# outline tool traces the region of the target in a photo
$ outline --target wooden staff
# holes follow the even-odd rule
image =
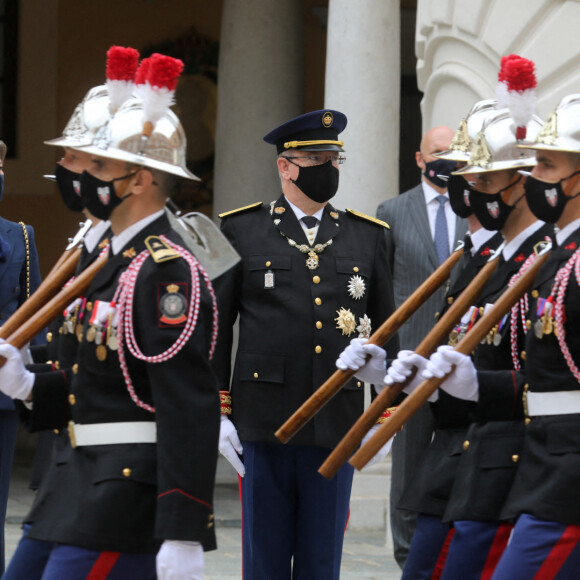
[[[104,255],[99,258],[75,278],[73,282],[64,288],[55,296],[45,304],[7,338],[7,342],[20,349],[24,346],[48,324],[58,316],[68,304],[87,290],[96,273],[107,263],[108,256]],[[0,356],[0,368],[4,364],[6,359]]]
[[[70,257],[72,253],[78,253],[76,252],[80,247],[80,245],[87,233],[93,224],[92,220],[88,219],[86,221],[79,224],[79,229],[73,238],[69,238],[69,241],[65,250],[45,278],[48,282],[52,276],[60,270],[63,265]]]
[[[428,298],[448,279],[451,270],[463,254],[463,246],[460,246],[439,266],[369,338],[369,343],[381,346],[386,343],[389,339]],[[313,393],[276,432],[275,435],[282,443],[286,443],[354,376],[355,372],[350,370],[345,371],[337,370],[326,382]]]
[[[445,377],[428,379],[421,383],[403,402],[398,409],[352,457],[348,462],[360,471],[381,448],[428,399],[454,370],[453,368]],[[531,286],[539,270],[549,255],[548,247],[521,276],[516,282],[503,293],[494,304],[493,308],[476,323],[455,348],[456,351],[469,356],[489,332],[524,294]]]
[[[62,262],[60,268],[42,282],[35,292],[4,322],[0,328],[0,338],[6,339],[10,336],[60,291],[63,285],[74,275],[81,253],[81,248],[69,251]],[[44,328],[41,325],[39,332]]]
[[[402,383],[396,383],[389,387],[384,388],[346,434],[319,469],[319,473],[330,480],[356,449],[364,437],[377,422],[385,410],[390,407],[408,383],[413,379],[415,372]],[[414,351],[416,353],[426,358],[441,344],[463,315],[478,297],[487,281],[496,269],[501,252],[497,251],[472,281],[457,298],[433,328]]]

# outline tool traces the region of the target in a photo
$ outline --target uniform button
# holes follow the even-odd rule
[[[207,525],[207,527],[208,529],[214,526],[214,523],[213,522],[209,522]]]
[[[527,384],[524,384],[523,389],[524,391],[528,391],[529,387],[529,384],[525,383]]]
[[[58,360],[54,362],[54,366],[56,370],[60,370],[60,364]]]
[[[125,477],[130,477],[132,472],[130,468],[124,468],[122,472]]]
[[[259,374],[256,372],[254,372],[253,375],[254,378],[257,379],[259,378]]]
[[[59,429],[54,429],[54,433],[57,434],[59,434]]]
[[[91,303],[93,302],[87,302],[86,306],[86,310],[89,312],[92,311],[93,304]]]
[[[76,404],[76,398],[74,394],[69,394],[68,400],[71,406]]]
[[[357,381],[357,385],[356,386],[360,388],[361,386],[362,388],[362,383],[361,381]]]
[[[525,424],[526,426],[530,424],[531,420],[531,418],[526,418],[525,420]]]
[[[314,276],[312,280],[313,280],[313,283],[318,284],[320,283],[320,277],[318,276]]]
[[[47,342],[51,343],[53,339],[53,335],[52,332],[48,332],[46,336],[46,338]]]
[[[78,363],[75,363],[72,368],[72,370],[73,374],[77,374],[78,372]]]
[[[519,455],[515,454],[513,455],[512,456],[512,460],[515,464],[516,463],[519,461]]]
[[[479,315],[482,316],[483,316],[484,312],[484,307],[479,307]]]
[[[317,329],[321,329],[323,325],[321,321],[317,321],[316,323],[316,327]]]
[[[447,299],[447,303],[451,305],[453,303],[454,299],[453,297],[448,297]]]
[[[463,449],[464,451],[468,450],[469,446],[470,446],[470,442],[467,440],[465,441],[464,441],[463,445]]]
[[[534,299],[538,298],[539,294],[538,290],[532,290],[531,295]]]
[[[316,297],[315,300],[315,304],[319,306],[322,304],[322,300],[318,297]]]
[[[522,351],[520,355],[522,359],[522,360],[526,360],[526,351]]]
[[[527,319],[529,320],[526,320],[526,329],[529,330],[530,330],[530,329],[532,325],[531,320]]]
[[[318,344],[315,348],[315,352],[318,354],[320,354],[322,351],[322,347],[319,345]]]
[[[265,264],[266,267],[270,267],[271,265],[271,261],[266,261]]]
[[[355,266],[354,268],[353,266],[353,271],[355,272],[359,272],[359,268]]]

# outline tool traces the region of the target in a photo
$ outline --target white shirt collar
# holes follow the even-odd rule
[[[99,222],[89,229],[84,239],[84,245],[88,252],[92,252],[101,238],[105,232],[110,226],[110,222],[105,220]]]
[[[429,183],[424,180],[421,182],[422,186],[425,197],[426,205],[434,201],[440,194],[448,198],[448,192],[440,193],[433,188]]]
[[[563,228],[557,231],[555,235],[558,246],[561,246],[573,232],[580,228],[580,217],[568,224]]]
[[[506,243],[503,249],[502,253],[505,260],[508,261],[515,253],[525,240],[538,230],[544,225],[544,221],[537,220],[521,232],[513,239],[508,243]]]
[[[111,250],[113,255],[115,255],[135,236],[148,225],[164,214],[164,209],[149,215],[128,227],[118,235],[111,238]]]
[[[471,251],[472,256],[474,256],[484,244],[485,244],[498,232],[485,229],[486,228],[481,227],[475,232],[470,234],[471,240],[473,245]]]
[[[302,217],[309,215],[305,213],[301,210],[301,209],[292,203],[285,197],[286,200],[289,205],[292,209],[298,220],[300,221]],[[324,211],[324,207],[323,207],[312,216],[315,217],[320,221],[322,220],[322,216]]]

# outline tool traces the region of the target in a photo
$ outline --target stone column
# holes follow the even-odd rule
[[[355,2],[351,0],[329,0],[325,96],[325,106],[343,111],[348,116],[348,125],[342,135],[348,160],[341,170],[339,193],[335,199],[338,208],[350,207],[374,216],[379,203],[398,194],[400,74],[400,0],[367,0]]]
[[[281,189],[275,162],[276,150],[262,141],[263,136],[278,125],[301,113],[303,104],[303,5],[295,0],[244,0],[224,0],[223,5],[218,78],[218,99],[214,199],[214,218],[220,213],[258,201],[271,201],[280,195]]]

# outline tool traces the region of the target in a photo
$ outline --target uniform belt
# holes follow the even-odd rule
[[[527,415],[531,417],[534,416],[553,415],[576,414],[580,414],[580,391],[532,392],[534,391],[526,391],[525,395],[527,402]]]
[[[156,443],[156,423],[152,421],[136,422],[122,422],[106,423],[84,424],[76,424],[70,420],[68,429],[72,447],[83,446],[120,444],[143,443]]]

